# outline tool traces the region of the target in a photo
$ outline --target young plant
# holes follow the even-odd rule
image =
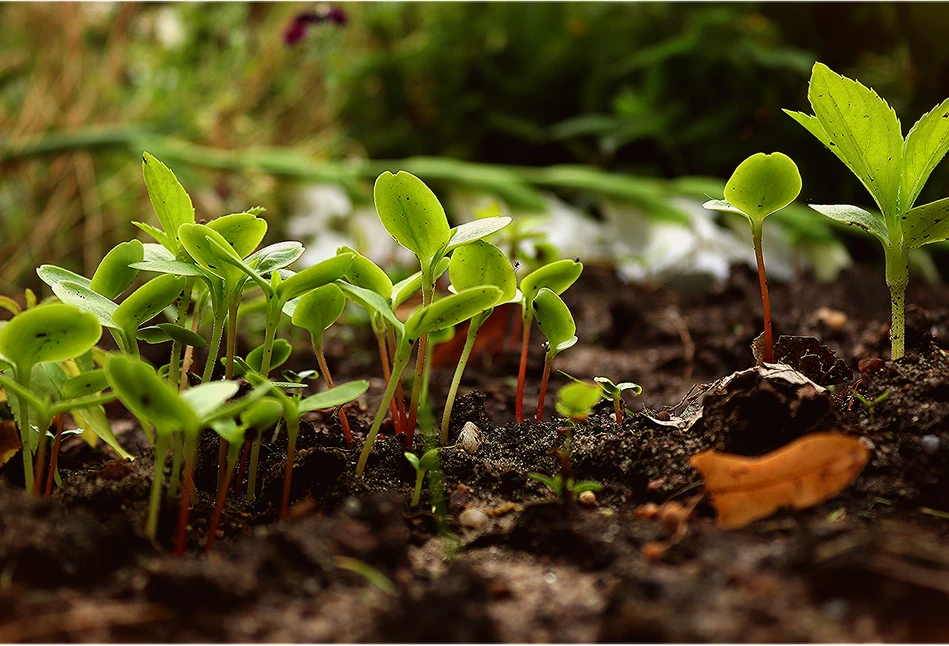
[[[602,399],[603,391],[599,384],[582,381],[574,381],[561,388],[558,392],[558,399],[555,406],[557,412],[570,420],[573,425],[586,419],[592,412],[593,407]]]
[[[551,290],[545,287],[539,290],[533,300],[532,307],[539,328],[547,340],[545,344],[546,353],[544,370],[538,398],[538,407],[536,417],[536,422],[541,422],[543,417],[544,402],[553,360],[559,353],[575,345],[577,341],[575,323],[569,309],[559,296]]]
[[[949,98],[919,119],[904,138],[896,113],[879,95],[858,82],[842,76],[818,62],[813,67],[807,96],[815,115],[784,110],[788,114],[835,154],[857,177],[872,196],[880,212],[874,213],[852,205],[809,205],[815,210],[833,220],[862,228],[878,239],[884,248],[886,280],[891,295],[891,356],[894,360],[904,356],[905,293],[909,278],[909,251],[924,245],[949,239],[949,197],[914,208],[915,202],[932,172],[949,150]]]
[[[568,493],[575,495],[579,494],[585,491],[591,491],[596,492],[602,490],[603,485],[595,481],[586,480],[576,481],[569,477],[564,488],[564,479],[562,473],[552,477],[536,472],[532,472],[527,475],[531,479],[541,483],[550,488],[557,497],[562,498]]]
[[[416,471],[416,483],[412,499],[410,503],[410,507],[415,507],[419,504],[423,484],[425,477],[430,470],[437,467],[438,459],[438,448],[433,448],[422,455],[421,459],[413,453],[405,451],[404,455]]]
[[[712,200],[703,204],[704,208],[724,212],[736,213],[745,217],[750,223],[757,265],[762,302],[764,329],[764,362],[773,362],[773,336],[768,285],[762,251],[762,229],[764,220],[767,216],[784,208],[793,202],[801,192],[802,180],[796,164],[784,154],[776,152],[769,155],[758,153],[748,158],[738,166],[726,184],[724,191],[725,200]]]
[[[498,305],[519,301],[521,295],[516,288],[516,279],[513,267],[503,252],[492,244],[482,241],[476,241],[455,250],[448,268],[452,289],[457,292],[483,285],[493,285],[501,291],[501,297]],[[478,331],[483,323],[490,317],[494,310],[493,306],[476,315],[470,320],[465,344],[458,362],[450,387],[442,419],[440,439],[441,446],[447,444],[451,412],[464,371],[475,343]]]
[[[421,267],[422,307],[434,302],[436,273],[440,261],[457,247],[487,237],[511,223],[509,217],[484,218],[450,229],[443,207],[435,195],[418,177],[404,171],[393,174],[385,171],[377,179],[374,186],[374,202],[382,224],[397,242],[415,254]],[[415,378],[406,430],[407,446],[411,445],[415,427],[427,346],[427,333],[420,338]]]
[[[19,431],[22,447],[25,483],[28,490],[34,490],[33,458],[37,448],[46,446],[46,432],[54,416],[78,405],[75,400],[51,405],[31,393],[31,380],[34,367],[41,363],[65,361],[84,354],[96,344],[101,336],[102,329],[96,317],[67,304],[48,304],[29,309],[9,320],[0,330],[0,360],[12,368],[12,379],[1,375],[4,388],[15,393],[10,402]],[[35,436],[30,430],[35,426],[39,432]]]
[[[301,296],[296,302],[292,301],[284,308],[291,315],[293,324],[306,330],[310,333],[312,346],[324,378],[329,388],[334,388],[334,383],[323,350],[323,336],[326,329],[333,325],[342,313],[347,299],[341,289],[335,284],[328,284],[317,288]],[[348,447],[352,447],[353,443],[352,433],[344,410],[340,406],[339,419]]]
[[[546,288],[558,295],[561,294],[577,280],[582,272],[583,266],[578,260],[563,259],[543,266],[522,278],[520,289],[522,314],[522,343],[516,395],[516,407],[515,418],[517,423],[524,422],[523,399],[526,377],[526,372],[533,314],[532,303],[540,290]]]
[[[623,421],[623,411],[625,408],[625,403],[621,394],[626,391],[631,391],[633,395],[638,395],[642,393],[642,387],[632,382],[622,382],[615,384],[609,379],[605,377],[595,377],[593,381],[600,385],[605,397],[613,401],[616,423],[621,425]]]

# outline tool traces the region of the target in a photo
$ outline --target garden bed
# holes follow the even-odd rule
[[[361,482],[352,479],[361,443],[384,388],[374,356],[351,349],[374,347],[369,329],[327,339],[326,351],[337,380],[375,376],[361,411],[349,409],[357,446],[347,450],[336,416],[314,413],[301,430],[293,479],[291,519],[276,522],[283,482],[284,435],[262,453],[263,482],[255,505],[230,496],[215,550],[205,555],[202,547],[213,506],[217,436],[203,436],[187,556],[173,556],[176,501],[165,501],[156,549],[142,535],[153,465],[153,453],[140,428],[125,419],[115,421],[120,442],[139,458],[128,465],[74,437],[65,442],[60,460],[64,483],[47,502],[22,491],[22,467],[15,458],[0,470],[0,641],[570,641],[946,641],[949,629],[949,358],[938,346],[949,341],[949,288],[912,284],[907,302],[907,356],[896,362],[871,359],[888,356],[889,299],[879,271],[852,268],[831,286],[811,280],[771,287],[776,334],[816,337],[843,362],[817,354],[817,341],[785,340],[788,360],[815,382],[843,380],[874,405],[863,404],[848,387],[804,392],[751,369],[722,384],[717,380],[755,366],[750,345],[761,328],[757,275],[739,267],[725,286],[693,293],[623,286],[608,269],[589,268],[564,298],[576,316],[581,343],[556,359],[555,367],[581,379],[602,376],[641,383],[644,393],[626,402],[636,414],[617,426],[606,401],[576,429],[571,464],[577,478],[603,483],[593,505],[565,504],[527,473],[557,474],[560,467],[554,452],[565,440],[550,399],[543,423],[512,421],[517,352],[481,352],[468,367],[453,417],[451,442],[467,420],[480,427],[480,445],[473,454],[456,445],[440,452],[444,486],[434,488],[441,514],[432,513],[432,489],[426,484],[420,507],[408,508],[416,475],[386,422]],[[694,502],[704,484],[688,460],[708,448],[758,456],[813,431],[839,431],[865,437],[871,458],[861,475],[841,494],[809,510],[780,513],[733,532],[716,527],[714,509],[703,499],[678,535],[661,521],[636,517],[644,503]],[[434,402],[444,401],[454,362],[444,349],[431,385]],[[527,412],[536,396],[543,352],[535,342],[528,373]],[[668,548],[644,557],[644,546],[659,542]],[[554,371],[552,390],[568,382]]]

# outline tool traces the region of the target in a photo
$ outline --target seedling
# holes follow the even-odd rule
[[[435,195],[420,179],[404,171],[394,174],[385,171],[377,179],[374,186],[374,202],[382,224],[393,238],[416,255],[421,267],[422,307],[433,303],[437,268],[441,260],[456,248],[495,233],[511,222],[510,217],[498,217],[481,219],[450,229],[443,208]],[[420,342],[406,432],[406,444],[410,447],[415,427],[427,346],[427,334],[422,334]]]
[[[879,395],[872,400],[869,399],[855,390],[852,395],[865,406],[871,419],[874,417],[876,406],[883,402],[890,396],[891,392],[888,390]]]
[[[553,359],[561,352],[575,345],[577,341],[575,323],[569,309],[559,296],[551,290],[545,287],[539,290],[533,300],[532,305],[533,312],[537,319],[538,326],[546,338],[545,348],[546,352],[544,370],[538,398],[538,408],[536,416],[536,422],[542,422],[545,396]]]
[[[33,456],[37,448],[46,445],[45,435],[53,416],[77,406],[75,400],[63,402],[51,406],[33,394],[29,388],[34,367],[41,363],[64,361],[82,355],[94,346],[101,336],[101,326],[94,316],[67,304],[47,304],[25,311],[8,321],[0,330],[0,359],[13,368],[13,379],[0,375],[0,384],[17,394],[10,402],[21,436],[25,482],[28,490],[34,490]],[[35,424],[39,432],[35,437],[30,430]]]
[[[415,470],[417,477],[413,496],[410,503],[410,507],[415,507],[419,504],[422,488],[426,474],[432,469],[437,467],[438,459],[438,449],[435,448],[428,451],[419,459],[415,454],[408,452],[403,453]]]
[[[453,255],[448,269],[453,291],[459,291],[483,285],[493,285],[501,291],[500,304],[520,301],[520,294],[516,288],[516,279],[513,267],[501,250],[489,243],[482,241],[477,241],[457,249]],[[477,314],[470,320],[465,344],[458,362],[449,390],[442,421],[440,439],[442,445],[447,444],[451,412],[464,371],[473,349],[478,331],[483,323],[490,317],[494,310],[493,306]]]
[[[756,258],[762,302],[764,329],[764,362],[773,362],[773,336],[768,285],[762,251],[762,228],[764,220],[767,216],[784,208],[794,201],[801,192],[802,180],[796,164],[784,154],[776,152],[769,155],[758,153],[748,158],[738,166],[724,187],[725,200],[711,200],[702,205],[707,209],[740,214],[748,220],[751,226],[753,244]]]
[[[565,490],[563,482],[563,476],[559,474],[553,477],[548,476],[535,472],[527,474],[529,478],[545,485],[550,488],[557,497],[563,497],[565,491],[575,495],[587,491],[597,492],[603,489],[603,485],[595,481],[585,480],[579,481],[575,481],[571,478],[567,480],[567,485]]]
[[[420,399],[421,403],[429,403],[429,390],[433,358],[435,350],[438,346],[449,342],[453,340],[456,334],[456,327],[449,327],[430,334],[426,351],[425,364]]]
[[[862,228],[878,239],[884,248],[886,280],[891,295],[891,355],[894,360],[903,356],[905,349],[905,293],[909,278],[909,251],[924,245],[949,239],[949,197],[914,208],[914,204],[930,175],[949,149],[949,98],[919,119],[904,139],[896,113],[880,96],[860,83],[835,73],[819,61],[813,68],[807,96],[815,115],[784,110],[833,152],[857,177],[873,197],[880,213],[873,213],[853,205],[809,205],[815,210],[833,220]]]
[[[574,381],[559,389],[558,394],[558,400],[555,406],[557,412],[568,419],[574,424],[584,420],[591,414],[594,406],[602,399],[603,391],[598,384],[585,381]]]
[[[339,318],[345,306],[346,298],[341,289],[333,283],[316,288],[300,297],[295,304],[292,300],[285,309],[290,310],[293,325],[306,329],[310,334],[313,349],[324,378],[329,388],[334,388],[334,383],[323,350],[323,334]],[[348,446],[352,448],[353,438],[347,417],[341,406],[339,413],[339,420]]]
[[[615,384],[609,379],[605,377],[595,377],[594,380],[602,389],[605,396],[613,402],[614,406],[615,416],[617,424],[622,424],[623,420],[623,411],[625,408],[625,404],[623,400],[622,393],[626,391],[631,391],[633,395],[638,395],[642,393],[642,387],[632,382],[622,382]]]
[[[540,290],[546,288],[558,295],[561,294],[577,280],[582,272],[583,266],[578,260],[563,259],[543,266],[523,278],[520,285],[522,314],[522,343],[515,404],[516,408],[515,417],[517,423],[524,422],[523,402],[531,327],[534,313],[532,307],[532,303]]]

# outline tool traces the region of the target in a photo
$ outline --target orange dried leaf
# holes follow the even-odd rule
[[[0,467],[8,461],[21,449],[21,443],[16,426],[12,420],[4,420],[0,422]]]
[[[692,456],[691,465],[702,473],[706,483],[706,489],[717,512],[717,524],[724,529],[738,529],[755,520],[767,517],[784,507],[803,509],[820,503],[836,495],[850,484],[863,469],[869,458],[869,451],[857,437],[836,433],[814,433],[801,438],[780,449],[756,458],[751,458],[708,450]]]

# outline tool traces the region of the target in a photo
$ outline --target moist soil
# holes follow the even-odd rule
[[[580,344],[558,356],[554,367],[578,378],[603,377],[642,384],[643,394],[626,399],[630,414],[618,425],[607,401],[573,429],[553,411],[556,389],[568,379],[555,371],[543,423],[513,421],[517,348],[503,344],[509,311],[497,311],[467,372],[452,417],[450,446],[440,452],[441,471],[427,481],[419,507],[408,507],[416,476],[387,420],[361,481],[352,478],[360,447],[383,389],[372,334],[361,328],[332,330],[326,346],[336,381],[373,376],[371,389],[359,404],[347,409],[357,446],[346,447],[335,413],[314,413],[303,426],[294,467],[291,519],[277,522],[287,439],[264,434],[259,492],[253,503],[231,494],[213,551],[202,550],[214,501],[217,437],[203,434],[186,556],[173,556],[177,501],[165,501],[157,546],[142,534],[154,458],[144,433],[116,407],[109,408],[119,440],[138,458],[128,464],[74,436],[65,441],[59,463],[63,482],[48,501],[24,494],[18,458],[0,470],[0,641],[136,642],[273,641],[439,642],[948,641],[949,627],[949,358],[941,349],[949,340],[949,288],[915,284],[909,289],[906,358],[888,362],[888,296],[880,275],[857,267],[827,286],[805,277],[790,285],[772,285],[777,359],[814,382],[796,386],[757,369],[751,345],[761,326],[757,276],[739,267],[725,285],[696,291],[623,286],[608,269],[592,267],[564,297],[577,319]],[[867,467],[843,493],[807,511],[784,511],[731,532],[719,528],[689,457],[708,448],[755,457],[817,430],[859,435],[871,452]],[[569,468],[576,479],[601,482],[595,501],[561,498],[527,474],[557,475],[565,465],[559,456],[572,434]],[[459,347],[448,343],[437,351],[431,400],[443,403]],[[524,408],[532,420],[544,356],[535,328]],[[678,501],[693,513],[678,525],[643,516],[643,504]],[[479,427],[477,442],[457,442],[466,421]],[[420,433],[413,450],[423,453],[428,433]],[[422,415],[422,428],[437,427],[431,414]]]

